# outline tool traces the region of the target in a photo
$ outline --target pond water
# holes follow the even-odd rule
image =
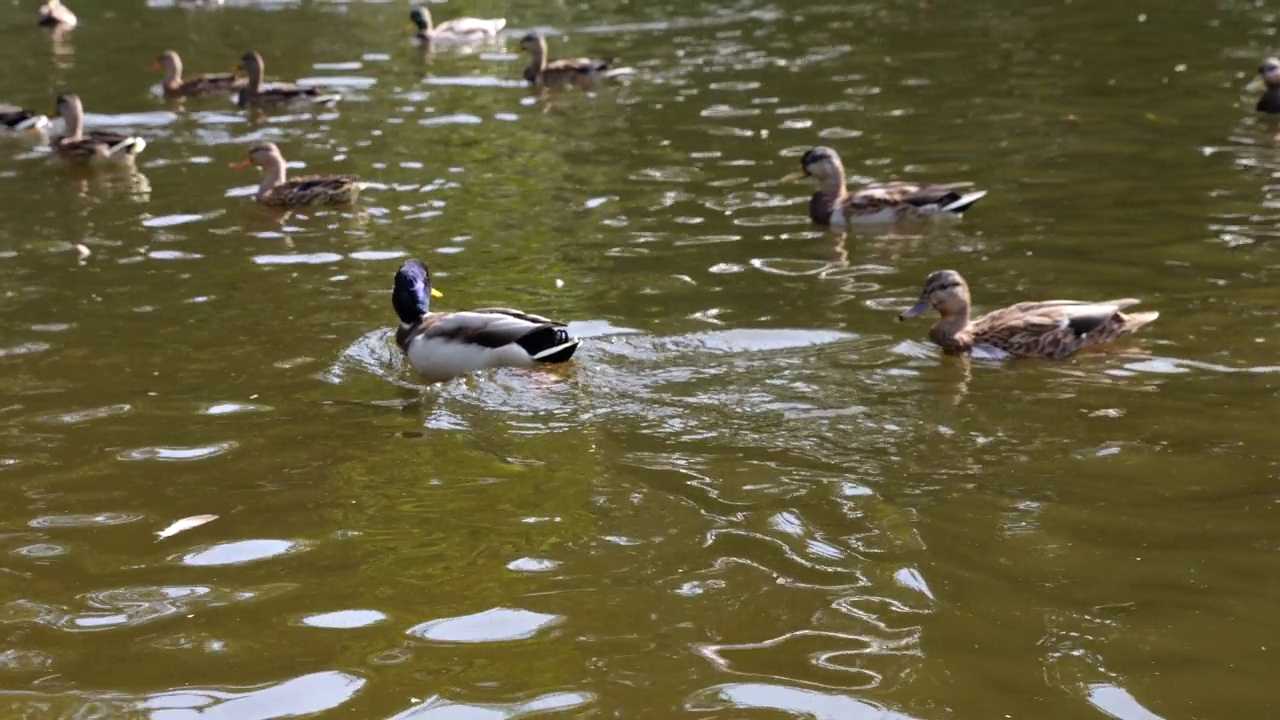
[[[1274,715],[1280,563],[1280,451],[1276,447],[1280,180],[1280,126],[1254,117],[1249,80],[1276,43],[1274,13],[1252,2],[1131,5],[1094,0],[617,2],[454,1],[431,6],[437,18],[506,16],[505,40],[473,52],[419,53],[403,4],[229,0],[223,8],[188,7],[164,0],[79,0],[80,28],[57,38],[33,27],[33,3],[5,12],[1,99],[46,111],[62,90],[81,95],[91,125],[130,129],[149,141],[135,173],[79,174],[22,142],[0,146],[0,376],[2,551],[0,716],[39,718],[367,718],[485,720],[532,717],[765,719],[1214,718]],[[944,358],[925,340],[929,322],[897,323],[929,272],[952,266],[968,277],[979,312],[1024,299],[1139,297],[1162,317],[1113,349],[1057,363]],[[391,278],[405,256],[429,261],[446,310],[502,304],[567,319],[587,340],[571,365],[543,372],[502,370],[426,387],[392,346]],[[959,223],[838,235],[805,219],[812,183],[780,181],[817,144],[839,149],[854,181],[970,179],[991,193]],[[346,96],[335,110],[248,119],[223,96],[166,103],[147,64],[166,47],[180,51],[190,72],[227,71],[249,47],[264,53],[270,78],[327,82]],[[274,215],[251,201],[256,174],[227,168],[256,140],[276,141],[299,172],[357,172],[372,184],[355,207]],[[554,56],[617,55],[637,74],[600,91],[535,94],[520,84],[519,36],[532,27],[547,32]],[[155,534],[180,518],[209,513],[219,518],[158,541]]]

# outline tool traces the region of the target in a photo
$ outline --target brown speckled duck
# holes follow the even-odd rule
[[[634,73],[631,68],[613,66],[614,58],[574,58],[549,61],[546,38],[539,33],[531,32],[522,38],[521,47],[531,55],[531,62],[524,72],[524,79],[531,85],[537,87],[571,84],[586,87],[606,78]]]
[[[67,29],[74,28],[78,22],[76,15],[59,0],[47,0],[38,10],[38,25],[42,27]]]
[[[339,94],[325,91],[316,87],[305,87],[294,84],[277,83],[267,86],[264,81],[265,63],[261,55],[254,50],[242,56],[237,69],[245,71],[248,75],[248,83],[238,92],[237,105],[242,108],[266,109],[293,106],[330,106],[342,99]]]
[[[1124,309],[1140,303],[1138,299],[1127,298],[1097,302],[1062,300],[1022,302],[989,313],[971,321],[969,288],[961,275],[953,270],[940,270],[929,275],[918,303],[899,315],[900,321],[917,317],[935,308],[942,318],[930,329],[929,338],[950,354],[969,354],[975,347],[984,346],[1015,357],[1062,359],[1082,349],[1109,343],[1157,319],[1160,314],[1155,311],[1124,313]]]
[[[252,145],[245,160],[229,164],[231,168],[241,169],[256,165],[263,170],[263,178],[255,197],[258,202],[272,207],[294,207],[333,204],[345,204],[354,202],[365,185],[355,175],[317,175],[288,180],[286,174],[286,162],[275,143],[264,142]]]
[[[109,131],[83,131],[83,106],[77,95],[68,93],[57,96],[55,115],[63,119],[65,126],[65,134],[54,139],[53,146],[59,156],[68,160],[82,162],[102,162],[106,161],[125,162],[130,161],[146,147],[146,142],[142,138]]]
[[[162,86],[165,95],[171,97],[189,96],[215,92],[231,92],[245,87],[248,83],[248,77],[234,73],[223,73],[201,74],[183,78],[183,61],[174,50],[167,50],[160,54],[152,64],[149,69],[164,71]]]
[[[805,152],[801,159],[801,170],[786,176],[784,181],[814,176],[821,188],[810,199],[809,217],[816,223],[841,228],[856,224],[876,224],[908,222],[945,216],[957,217],[986,195],[987,191],[959,192],[974,186],[968,182],[926,185],[906,182],[893,182],[869,186],[851,194],[846,187],[846,175],[842,161],[834,149],[827,147],[815,147]]]

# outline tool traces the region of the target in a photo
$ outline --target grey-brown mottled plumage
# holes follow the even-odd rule
[[[973,182],[957,182],[927,185],[898,181],[872,185],[851,193],[847,190],[845,168],[834,148],[816,147],[805,152],[801,159],[801,170],[783,179],[788,180],[809,176],[819,180],[819,189],[810,199],[809,216],[816,223],[838,228],[857,224],[900,223],[942,216],[959,216],[986,195],[986,191],[960,192],[973,188]]]
[[[187,77],[183,77],[183,64],[179,55],[174,50],[167,50],[159,55],[150,68],[164,71],[165,76],[162,82],[162,87],[166,97],[189,96],[215,92],[231,92],[245,87],[249,81],[248,77],[235,73],[221,73],[201,74]]]
[[[525,35],[521,41],[521,47],[531,55],[531,62],[524,72],[524,78],[530,85],[539,87],[551,85],[575,85],[585,87],[590,87],[602,79],[632,72],[630,68],[613,67],[614,58],[574,58],[549,61],[545,37],[536,32]]]
[[[252,145],[245,160],[230,164],[234,168],[245,168],[256,165],[263,170],[263,178],[255,197],[258,202],[272,207],[296,207],[332,204],[345,204],[354,202],[365,185],[354,175],[305,176],[291,180],[287,179],[286,162],[275,143],[264,142]]]
[[[249,82],[238,92],[237,105],[242,108],[266,109],[293,106],[331,106],[342,98],[339,94],[325,91],[316,87],[305,87],[294,84],[282,83],[265,84],[265,63],[261,55],[254,50],[242,56],[238,69],[247,72]]]
[[[1079,350],[1111,342],[1159,318],[1156,311],[1125,313],[1121,310],[1141,303],[1139,299],[1127,298],[1096,302],[1061,300],[1023,302],[991,312],[971,321],[969,288],[962,276],[954,270],[940,270],[927,277],[919,302],[899,316],[900,321],[917,317],[934,308],[941,314],[941,320],[930,329],[929,338],[949,353],[967,354],[977,346],[988,346],[1017,357],[1060,359],[1067,357]]]
[[[129,161],[146,147],[146,142],[142,138],[109,131],[84,131],[83,126],[83,107],[78,95],[67,93],[56,98],[56,115],[64,120],[65,134],[54,139],[53,146],[58,155],[65,159],[78,162]]]

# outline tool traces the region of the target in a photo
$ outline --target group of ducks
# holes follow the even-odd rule
[[[510,308],[482,308],[463,312],[431,313],[430,298],[440,296],[423,261],[412,259],[403,263],[395,275],[391,302],[400,322],[395,341],[413,367],[427,380],[438,381],[493,367],[528,367],[569,361],[581,343],[562,322]],[[1062,359],[1084,348],[1107,344],[1158,318],[1158,312],[1123,312],[1140,301],[1129,298],[1098,302],[1059,300],[1017,303],[972,320],[969,287],[958,271],[942,270],[929,274],[917,304],[898,315],[902,321],[936,310],[942,318],[929,330],[930,339],[949,353],[966,354],[978,348],[1008,356]],[[815,147],[802,154],[799,171],[784,178],[811,177],[820,184],[809,204],[809,217],[816,223],[838,229],[861,224],[903,223],[960,216],[987,194],[967,182],[924,185],[904,182],[878,183],[850,193],[841,157],[831,148]],[[298,106],[330,106],[341,97],[322,88],[265,82],[265,62],[257,51],[244,54],[235,72],[184,76],[182,60],[175,51],[166,51],[157,57],[152,67],[163,72],[162,90],[168,98],[231,92],[240,108],[259,111]],[[289,207],[355,202],[364,184],[354,175],[320,175],[288,180],[285,159],[275,143],[253,144],[246,158],[231,167],[260,167],[263,178],[255,198],[266,206]],[[84,131],[84,109],[77,95],[58,95],[55,114],[63,119],[66,131],[52,143],[57,154],[74,161],[131,160],[147,146],[143,138],[100,130]],[[574,85],[589,88],[602,79],[632,72],[614,66],[612,58],[549,59],[545,37],[529,32],[519,44],[532,57],[522,76],[531,86]],[[505,26],[505,19],[456,18],[436,25],[426,7],[417,7],[409,15],[424,46],[466,45],[494,41]],[[1257,106],[1260,111],[1280,113],[1280,60],[1268,59],[1258,70],[1268,89]],[[48,118],[21,108],[0,105],[0,125],[19,131],[45,128]],[[39,25],[71,29],[78,19],[60,0],[49,0],[40,8]]]
[[[568,361],[582,342],[569,334],[566,324],[511,308],[487,308],[455,313],[431,313],[429,300],[442,294],[431,285],[428,267],[419,259],[409,259],[398,270],[393,283],[392,304],[400,322],[395,341],[415,369],[427,380],[444,380],[476,370],[495,367],[529,367]],[[966,281],[957,271],[948,269],[929,274],[917,303],[898,316],[903,322],[936,309],[942,318],[929,330],[929,338],[948,353],[964,355],[977,349],[1000,356],[1063,359],[1082,349],[1107,344],[1157,319],[1159,312],[1123,312],[1141,301],[1131,297],[1099,302],[1060,300],[1021,302],[971,319],[971,296]],[[898,182],[868,186],[854,193],[848,192],[843,164],[834,149],[818,146],[802,154],[800,171],[783,178],[815,177],[821,186],[810,200],[810,217],[815,223],[833,227],[877,223],[900,223],[961,215],[987,194],[966,182],[926,185]]]
[[[169,98],[232,93],[239,108],[256,111],[331,106],[341,100],[341,95],[320,87],[266,81],[263,55],[253,50],[242,55],[235,71],[184,76],[182,58],[172,49],[158,55],[151,68],[163,71],[162,91]],[[260,167],[263,177],[255,198],[264,205],[285,208],[354,202],[366,184],[354,175],[315,175],[289,180],[283,154],[275,144],[267,142],[252,145],[244,161],[233,163],[232,167]],[[68,93],[57,96],[54,116],[63,119],[64,131],[50,143],[56,155],[68,161],[94,164],[130,162],[148,146],[144,138],[103,130],[84,130],[84,108],[78,96]],[[559,85],[591,87],[602,80],[634,72],[629,68],[615,67],[612,58],[588,58],[550,59],[545,37],[535,32],[523,36],[520,45],[532,57],[522,76],[532,86],[540,88]],[[425,47],[472,45],[496,40],[506,23],[505,19],[457,18],[436,25],[425,6],[412,9],[409,20],[419,29],[416,36]],[[49,117],[18,106],[0,105],[0,125],[13,132],[41,131],[49,125]],[[39,8],[38,25],[64,31],[78,26],[77,16],[59,0],[49,0]]]

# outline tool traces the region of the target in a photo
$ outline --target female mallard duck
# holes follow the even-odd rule
[[[938,310],[942,319],[930,329],[929,338],[951,354],[967,354],[978,346],[993,348],[1016,357],[1062,359],[1081,349],[1109,343],[1157,319],[1160,313],[1154,311],[1126,313],[1120,311],[1141,302],[1131,298],[1094,302],[1059,300],[1020,303],[990,312],[971,322],[969,288],[959,273],[953,270],[940,270],[929,275],[918,303],[899,315],[900,322],[917,317],[933,309]]]
[[[531,62],[524,72],[524,78],[530,85],[538,87],[553,85],[573,84],[581,86],[589,86],[602,79],[632,73],[632,68],[613,67],[614,58],[574,58],[549,61],[546,40],[540,33],[533,32],[524,36],[521,41],[521,47],[531,54]]]
[[[392,303],[400,322],[395,341],[416,371],[430,382],[445,380],[478,370],[499,367],[515,367],[524,368],[568,361],[582,342],[569,334],[566,325],[543,317],[508,308],[486,308],[454,313],[433,313],[429,311],[430,298],[442,295],[431,286],[428,268],[420,260],[410,259],[401,266],[395,276]]]
[[[418,29],[417,39],[430,43],[476,43],[494,39],[507,23],[504,18],[484,19],[466,17],[455,18],[435,26],[429,11],[424,5],[411,10],[410,19]]]
[[[811,198],[809,216],[816,223],[837,228],[858,224],[908,222],[927,218],[960,215],[988,193],[982,190],[960,195],[959,190],[972,187],[972,183],[964,182],[929,185],[901,182],[872,185],[851,194],[847,189],[844,165],[835,150],[825,147],[815,147],[805,152],[801,159],[801,170],[786,176],[784,182],[810,176],[818,180],[821,188]]]
[[[355,175],[323,175],[307,176],[291,180],[286,180],[286,162],[275,143],[264,142],[252,145],[245,160],[229,164],[231,168],[242,169],[255,165],[263,169],[263,178],[255,197],[258,202],[268,206],[283,207],[311,206],[329,204],[344,204],[354,202],[365,185]]]
[[[183,78],[183,65],[180,57],[174,50],[167,50],[159,55],[149,68],[155,70],[163,70],[164,76],[162,87],[165,95],[169,97],[188,96],[214,92],[230,92],[245,87],[248,83],[248,77],[234,73],[224,73],[202,74]]]
[[[76,27],[78,20],[74,13],[58,0],[48,0],[38,9],[38,25],[42,27],[70,29]]]
[[[23,132],[43,129],[49,125],[48,117],[17,106],[0,104],[0,127],[9,132]]]
[[[1272,57],[1266,59],[1259,67],[1258,72],[1266,88],[1263,94],[1257,102],[1256,111],[1272,114],[1280,114],[1280,59]]]
[[[328,106],[337,102],[342,98],[338,93],[326,92],[316,87],[306,87],[285,83],[274,83],[269,87],[264,84],[265,64],[261,55],[255,51],[251,51],[243,55],[236,69],[245,71],[248,75],[248,83],[240,89],[237,99],[237,105],[242,108],[278,108],[293,105],[315,105]]]
[[[65,134],[57,138],[53,143],[55,151],[61,156],[69,160],[94,162],[109,161],[129,161],[146,148],[146,142],[142,138],[109,131],[83,131],[83,106],[77,95],[68,93],[57,96],[55,115],[62,118],[65,125]]]

